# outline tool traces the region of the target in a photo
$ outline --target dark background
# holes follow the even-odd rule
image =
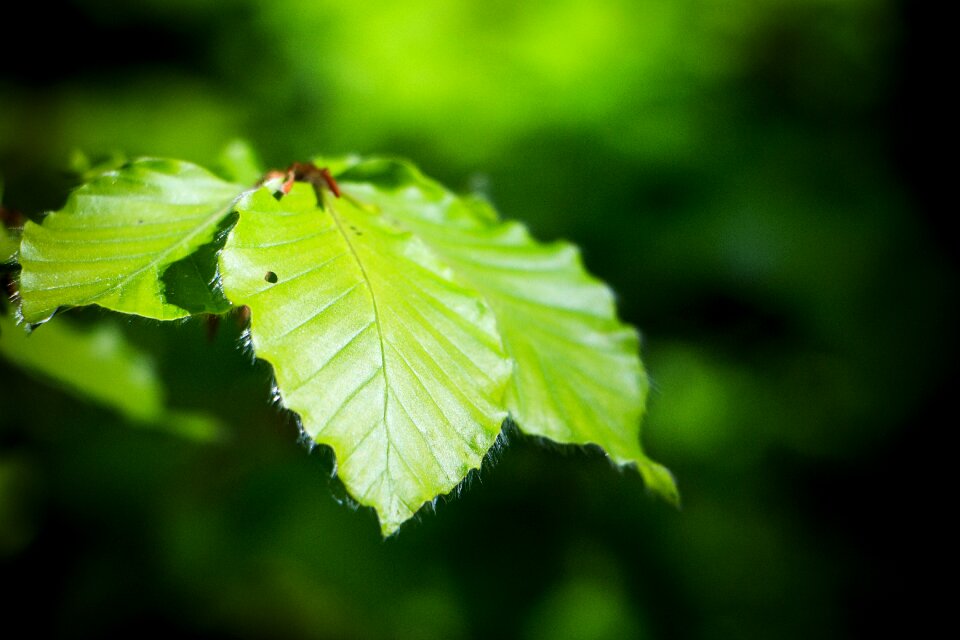
[[[250,139],[270,167],[322,153],[386,153],[408,157],[455,189],[486,192],[505,217],[523,219],[540,239],[567,238],[582,245],[588,268],[614,286],[623,318],[641,328],[653,389],[643,437],[649,452],[675,472],[685,501],[679,512],[646,495],[637,473],[614,470],[597,451],[547,445],[514,432],[463,492],[382,542],[373,512],[340,506],[329,454],[299,447],[293,420],[269,403],[270,371],[235,348],[240,331],[227,321],[211,342],[199,320],[162,326],[90,310],[70,311],[55,321],[79,327],[112,326],[146,357],[173,410],[206,412],[227,434],[212,443],[161,421],[152,430],[36,369],[22,368],[0,350],[0,570],[10,593],[0,603],[6,627],[21,622],[37,634],[79,637],[152,632],[209,637],[837,638],[922,633],[942,609],[929,580],[947,561],[947,446],[955,373],[955,238],[948,233],[945,172],[934,153],[950,148],[935,68],[946,42],[916,3],[829,0],[691,1],[329,3],[151,0],[130,5],[87,0],[5,8],[3,33],[27,35],[32,47],[6,45],[0,70],[0,162],[5,204],[35,218],[64,202],[77,153],[174,156],[210,165],[233,137]]]

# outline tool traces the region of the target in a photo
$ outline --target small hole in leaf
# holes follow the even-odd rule
[[[272,271],[267,271],[264,277],[265,281],[272,284],[278,282],[278,277],[276,273]]]

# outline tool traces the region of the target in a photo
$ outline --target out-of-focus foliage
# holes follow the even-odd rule
[[[6,220],[2,220],[3,224],[0,224],[0,265],[12,260],[18,249],[18,239],[7,229]],[[0,212],[3,211],[3,196],[4,184],[0,175]]]
[[[0,263],[6,262],[12,259],[18,248],[18,244],[17,239],[4,228],[0,226]]]
[[[59,323],[29,335],[8,315],[0,315],[0,356],[43,381],[57,385],[81,400],[96,403],[114,410],[134,424],[167,429],[175,433],[202,440],[214,439],[222,429],[214,419],[198,414],[172,411],[167,408],[163,383],[147,352],[135,348],[128,344],[119,328],[109,324],[83,330]]]
[[[955,272],[922,204],[920,154],[902,155],[908,128],[929,126],[910,111],[916,89],[909,4],[878,0],[499,2],[336,3],[80,0],[51,7],[68,27],[37,38],[76,53],[52,67],[24,54],[0,71],[0,169],[6,181],[5,203],[34,218],[62,206],[73,180],[59,172],[76,147],[96,158],[118,150],[213,163],[229,138],[249,137],[271,167],[314,153],[383,152],[410,157],[445,183],[484,193],[506,217],[524,217],[537,237],[576,239],[589,269],[612,284],[625,320],[641,328],[652,387],[645,431],[649,452],[676,472],[685,499],[680,514],[644,498],[640,479],[615,473],[594,451],[559,459],[515,433],[497,456],[498,468],[394,541],[379,543],[376,525],[327,500],[315,480],[331,470],[329,457],[290,449],[291,423],[263,405],[270,375],[235,353],[236,329],[227,321],[210,343],[197,322],[161,329],[133,321],[123,331],[153,358],[178,407],[208,407],[229,424],[234,438],[217,448],[117,426],[115,414],[75,401],[0,361],[0,525],[4,575],[21,586],[9,604],[15,614],[42,600],[49,613],[32,628],[76,636],[151,629],[225,637],[546,636],[605,634],[610,626],[652,638],[825,638],[916,631],[926,618],[908,606],[922,568],[940,561],[925,495],[943,469],[933,461],[955,350]],[[25,4],[6,9],[5,24],[47,25]]]

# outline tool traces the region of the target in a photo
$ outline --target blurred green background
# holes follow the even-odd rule
[[[344,506],[328,452],[298,447],[294,422],[270,402],[270,370],[236,349],[240,331],[228,321],[211,341],[199,320],[161,326],[90,310],[70,311],[32,336],[58,363],[61,381],[25,359],[7,323],[0,344],[0,569],[10,593],[0,603],[5,627],[22,620],[38,636],[100,637],[120,633],[235,638],[846,638],[919,630],[927,618],[918,606],[926,566],[939,562],[933,490],[945,474],[941,442],[955,371],[955,242],[937,215],[920,140],[938,133],[924,106],[925,25],[918,9],[879,0],[687,0],[333,2],[172,0],[74,0],[4,8],[4,30],[31,37],[36,49],[7,46],[0,72],[0,162],[5,204],[35,218],[60,205],[75,180],[68,171],[72,153],[174,156],[211,165],[232,137],[250,139],[270,167],[321,154],[381,152],[408,157],[453,188],[487,194],[505,216],[524,220],[540,239],[569,238],[582,246],[589,269],[615,287],[623,318],[641,328],[653,389],[643,437],[649,452],[675,471],[685,502],[680,512],[646,495],[637,473],[616,471],[598,451],[545,445],[508,429],[506,442],[461,493],[382,542],[373,512]],[[149,409],[126,406],[137,393],[150,396]]]

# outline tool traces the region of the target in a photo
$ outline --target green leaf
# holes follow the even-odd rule
[[[426,502],[454,488],[481,460],[496,439],[506,414],[501,401],[512,368],[502,349],[492,313],[477,292],[458,283],[422,242],[383,217],[343,199],[328,198],[321,209],[310,186],[298,183],[279,203],[266,187],[240,199],[240,218],[220,256],[224,290],[233,303],[249,305],[252,313],[251,340],[257,355],[272,364],[283,404],[299,414],[304,432],[316,441],[330,445],[336,453],[340,479],[358,502],[376,508],[384,534],[391,534]]]
[[[164,386],[152,362],[147,355],[129,344],[117,327],[109,324],[98,325],[91,330],[76,328],[64,322],[46,325],[28,334],[8,316],[0,315],[0,356],[77,397],[113,409],[135,424],[159,428],[195,439],[210,440],[220,436],[223,427],[206,415],[168,410]]]
[[[108,154],[91,159],[82,149],[76,148],[70,152],[65,169],[67,173],[77,177],[81,183],[86,183],[107,172],[119,170],[129,162],[129,158],[119,150],[114,150]]]
[[[142,160],[98,176],[72,195],[63,211],[50,214],[42,226],[28,222],[20,251],[22,312],[26,322],[42,322],[61,306],[92,304],[163,320],[228,309],[231,304],[248,305],[252,312],[251,341],[257,355],[273,365],[280,399],[298,415],[306,435],[335,449],[344,486],[360,503],[376,508],[384,534],[392,533],[427,502],[452,489],[484,459],[508,412],[525,432],[561,442],[599,445],[619,464],[636,464],[649,486],[675,502],[677,495],[671,474],[644,454],[639,435],[648,384],[638,353],[637,331],[618,320],[611,290],[585,271],[576,248],[566,243],[537,244],[521,224],[501,222],[492,207],[477,199],[459,198],[403,162],[350,157],[323,163],[338,175],[344,196],[336,199],[325,184],[295,184],[289,195],[273,194],[283,179],[247,191],[191,164],[174,161]],[[259,171],[247,147],[235,146],[225,154],[222,170],[231,178],[249,180]]]
[[[199,309],[220,312],[224,306],[218,302],[205,309],[206,301],[185,304],[182,296],[175,302],[169,301],[163,277],[166,270],[215,239],[220,224],[227,216],[242,187],[223,181],[202,168],[182,161],[145,159],[134,162],[119,170],[104,173],[74,192],[63,209],[47,216],[42,225],[27,222],[20,247],[22,311],[25,321],[35,323],[48,319],[59,307],[95,304],[113,310],[164,320],[179,318]],[[201,269],[181,268],[174,279],[185,289],[181,279],[196,279],[194,290],[205,290],[212,284],[198,279],[210,276]]]
[[[264,172],[260,159],[249,143],[240,139],[234,139],[222,151],[217,161],[218,174],[222,176],[229,181],[252,186],[260,179]]]
[[[345,195],[413,232],[450,266],[460,281],[479,291],[493,310],[504,346],[516,364],[506,398],[510,414],[524,432],[564,443],[600,445],[618,464],[636,464],[648,487],[675,503],[679,497],[670,472],[644,455],[639,434],[649,384],[640,360],[638,332],[618,320],[612,290],[586,272],[576,246],[561,242],[542,244],[535,241],[520,223],[499,221],[491,206],[477,199],[458,198],[405,162],[372,160],[345,168],[337,178]]]
[[[7,231],[7,229],[0,225],[0,264],[11,261],[16,254],[18,247],[18,243],[15,237]]]
[[[16,254],[18,246],[18,240],[8,230],[3,224],[0,224],[0,264],[11,261]],[[0,210],[2,207],[5,183],[0,175]]]

